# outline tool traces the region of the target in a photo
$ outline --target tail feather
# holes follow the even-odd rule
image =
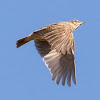
[[[18,48],[28,42],[30,42],[26,39],[28,38],[26,37],[23,38],[18,40],[16,44],[17,45],[17,49]]]
[[[17,48],[28,42],[32,40],[37,40],[35,39],[40,40],[44,41],[45,39],[44,38],[37,35],[33,33],[30,34],[30,35],[18,40],[16,44],[17,46]]]

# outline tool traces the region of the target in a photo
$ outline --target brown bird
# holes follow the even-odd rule
[[[62,85],[65,85],[66,77],[67,79],[67,83],[70,87],[71,85],[71,76],[74,83],[75,85],[76,83],[76,77],[75,62],[74,55],[73,51],[75,50],[74,39],[72,32],[82,24],[85,23],[77,20],[71,20],[73,21],[65,22],[60,22],[48,25],[30,34],[30,35],[18,40],[16,44],[17,46],[17,48],[28,42],[32,40],[34,40],[36,48],[43,59],[47,67],[52,75],[52,80],[55,80],[56,77],[56,82],[58,85],[60,80],[62,77]]]

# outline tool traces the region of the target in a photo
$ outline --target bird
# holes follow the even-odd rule
[[[45,64],[49,70],[52,76],[52,80],[53,82],[56,78],[56,84],[59,84],[60,80],[62,80],[62,85],[64,86],[67,81],[67,83],[70,88],[71,84],[71,79],[75,85],[76,83],[76,74],[75,61],[74,52],[75,48],[74,37],[72,32],[74,31],[81,25],[86,22],[82,22],[78,20],[74,20],[66,22],[66,21],[50,24],[44,27],[40,28],[40,29],[33,32],[28,36],[25,37],[18,40],[17,40],[16,44],[17,48],[18,48],[28,42],[32,40],[34,40],[35,46],[38,52],[43,59],[43,60]]]

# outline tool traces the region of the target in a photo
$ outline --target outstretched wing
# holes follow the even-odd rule
[[[35,40],[35,45],[38,51],[43,58],[43,60],[45,63],[47,67],[50,71],[52,75],[52,80],[53,80],[57,77],[56,81],[57,85],[62,77],[62,85],[65,85],[65,81],[67,76],[67,83],[70,87],[71,83],[71,77],[72,75],[72,79],[75,84],[76,84],[76,76],[75,69],[74,56],[72,51],[71,49],[70,54],[65,53],[65,54],[60,53],[62,52],[57,52],[56,49],[51,50],[51,45],[46,41],[41,41]]]

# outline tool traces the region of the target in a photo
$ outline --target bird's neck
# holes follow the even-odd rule
[[[72,31],[75,31],[77,29],[77,25],[76,27],[73,23],[69,22],[69,24],[71,27]]]

